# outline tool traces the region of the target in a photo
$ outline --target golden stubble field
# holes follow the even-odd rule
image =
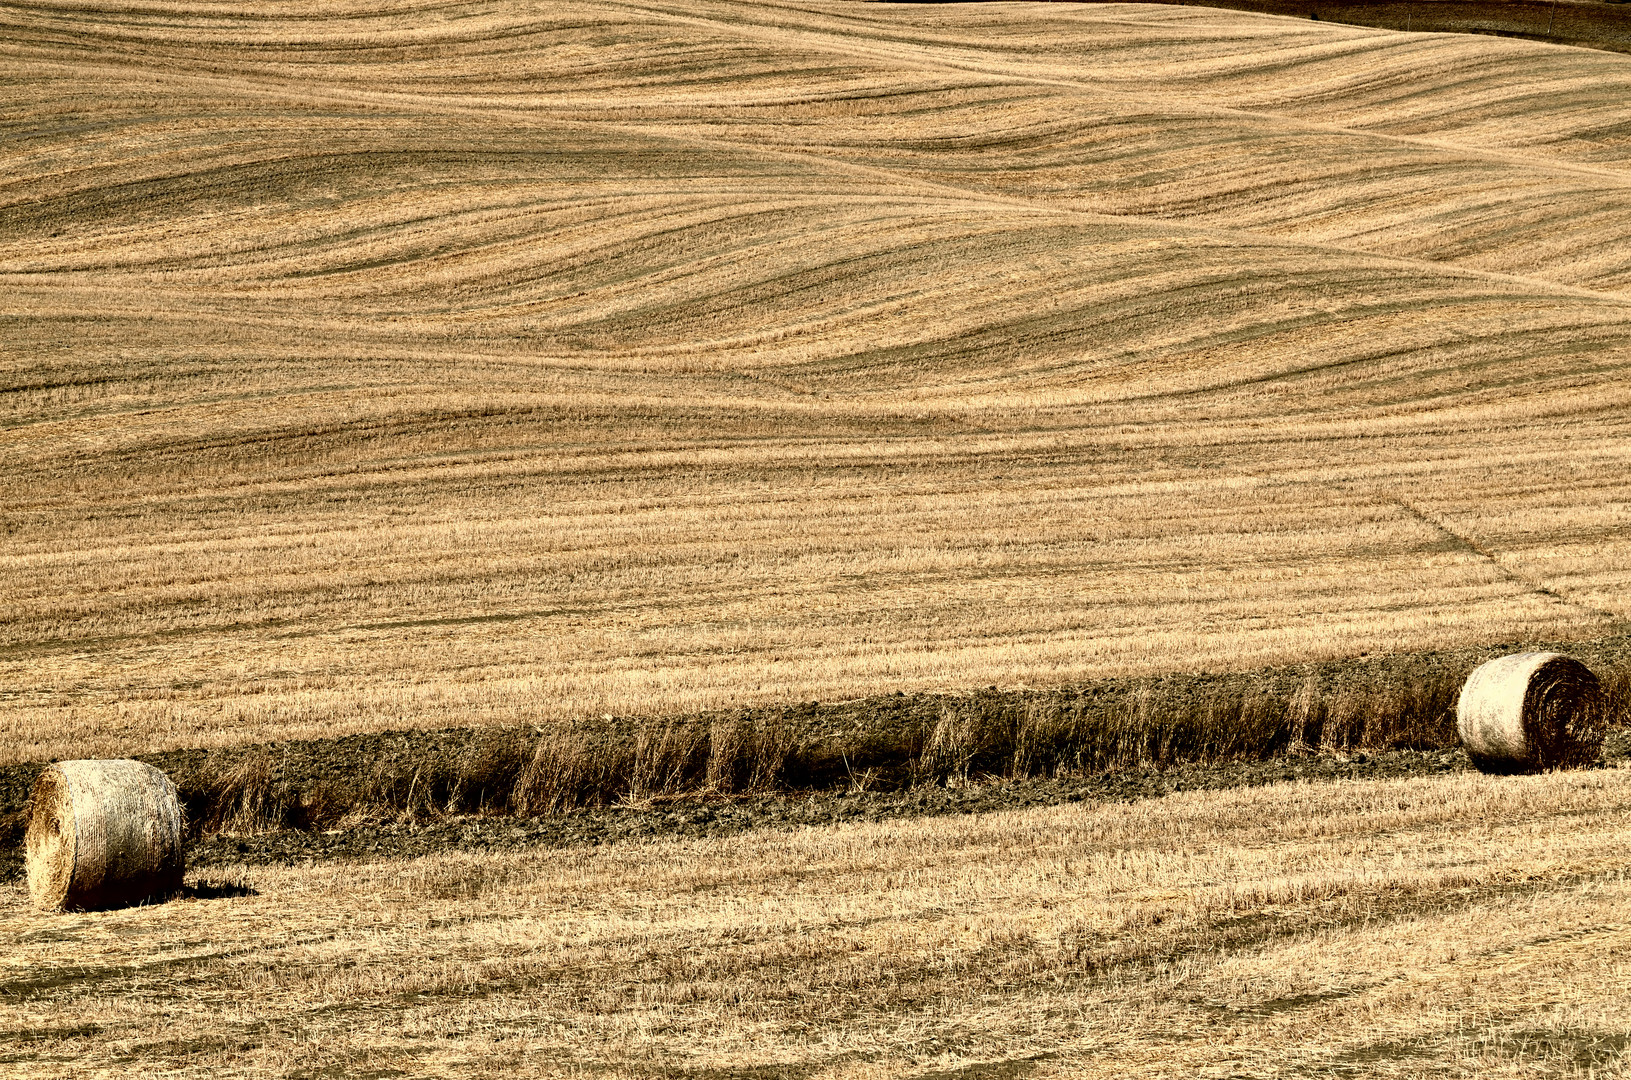
[[[919,689],[1023,685],[1624,631],[1630,578],[1631,57],[1507,40],[1378,31],[1188,7],[721,3],[130,3],[0,3],[0,763],[412,726],[538,722]],[[1572,774],[1350,781],[715,838],[232,870],[168,904],[93,915],[32,912],[20,883],[0,884],[0,1070],[12,1075],[871,1077],[1623,1076],[1631,1027],[1627,863],[1631,770]]]
[[[1624,1076],[1631,1026],[1631,888],[1625,854],[1631,838],[1631,769],[1520,778],[1460,776],[1173,794],[1162,800],[744,834],[732,838],[225,872],[256,894],[91,914],[43,914],[29,910],[20,885],[0,885],[0,1057],[8,1076],[527,1076],[840,1078],[1473,1077]]]
[[[1390,32],[1202,9],[1121,5],[887,5],[737,2],[89,4],[23,1],[0,9],[0,763],[402,726],[551,720],[944,687],[1042,685],[1117,673],[1240,667],[1388,649],[1611,633],[1625,619],[1631,334],[1631,57],[1509,40]]]

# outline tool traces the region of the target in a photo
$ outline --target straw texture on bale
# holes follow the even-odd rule
[[[1462,688],[1457,707],[1457,731],[1474,765],[1483,772],[1520,773],[1582,766],[1595,759],[1604,738],[1602,699],[1599,680],[1583,663],[1561,654],[1546,652],[1512,654],[1486,662],[1473,671]]]
[[[35,904],[45,909],[86,910],[125,906],[166,896],[180,889],[183,871],[182,819],[175,786],[161,770],[134,760],[82,760],[55,763],[42,771],[33,788],[26,840],[26,862],[30,895]]]

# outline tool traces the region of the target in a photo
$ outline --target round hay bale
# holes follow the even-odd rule
[[[87,910],[125,906],[169,895],[180,889],[183,871],[182,819],[175,786],[161,770],[135,760],[83,760],[59,762],[44,769],[34,784],[25,843],[29,890],[33,902],[44,909]]]
[[[1483,772],[1510,774],[1583,766],[1595,759],[1605,736],[1599,679],[1583,664],[1565,655],[1549,652],[1511,654],[1486,662],[1474,670],[1462,688],[1457,705],[1457,731],[1474,765]]]

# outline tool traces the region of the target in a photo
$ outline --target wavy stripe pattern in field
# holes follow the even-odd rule
[[[1517,41],[1382,31],[1195,8],[1051,4],[907,6],[717,2],[281,4],[0,3],[0,760],[386,726],[676,710],[918,687],[1056,682],[1112,673],[1299,660],[1383,648],[1608,632],[1626,616],[1631,294],[1631,57]]]

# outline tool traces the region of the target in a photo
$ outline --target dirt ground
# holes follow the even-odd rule
[[[289,830],[258,836],[217,836],[192,847],[188,862],[198,869],[229,864],[296,864],[307,861],[405,858],[457,850],[475,852],[564,847],[660,837],[697,839],[727,836],[762,827],[796,828],[840,823],[993,812],[1077,802],[1134,801],[1186,790],[1218,790],[1298,780],[1372,779],[1428,775],[1468,769],[1464,753],[1396,751],[1381,754],[1215,765],[1182,766],[1166,770],[1148,768],[1079,779],[991,781],[957,789],[923,785],[899,792],[816,791],[730,798],[703,795],[678,797],[646,805],[603,808],[528,819],[477,817],[422,825],[396,824],[320,832]]]
[[[368,861],[454,852],[495,852],[596,845],[636,839],[724,837],[763,827],[798,828],[852,822],[970,814],[1084,802],[1124,802],[1161,797],[1175,792],[1253,787],[1291,781],[1324,782],[1429,776],[1470,770],[1461,750],[1397,751],[1281,758],[1269,761],[1134,769],[1085,778],[997,780],[955,788],[922,785],[901,791],[814,791],[732,797],[697,795],[531,818],[470,816],[424,823],[389,823],[315,832],[289,829],[257,835],[216,835],[190,844],[186,862],[195,870],[234,865],[297,865],[328,861]],[[1616,731],[1605,744],[1605,765],[1631,759],[1631,732]],[[18,880],[22,870],[21,850],[13,846],[0,855],[0,882]]]
[[[1488,34],[1623,52],[1631,51],[1631,6],[1618,2],[1531,0],[1298,0],[1211,0],[1205,4],[1190,0],[1156,0],[1160,2],[1257,12],[1396,30]]]
[[[188,864],[202,868],[232,862],[256,864],[391,858],[457,850],[482,851],[600,844],[638,838],[727,836],[751,829],[976,813],[1074,802],[1133,801],[1185,790],[1217,790],[1295,780],[1381,779],[1432,775],[1471,768],[1454,742],[1419,748],[1356,747],[1312,749],[1255,760],[1153,762],[1086,775],[999,778],[974,776],[964,783],[913,783],[909,762],[919,733],[948,705],[946,695],[900,694],[849,702],[803,702],[776,709],[741,711],[746,720],[771,717],[789,726],[804,761],[803,772],[782,790],[754,795],[691,791],[539,816],[515,815],[505,806],[450,813],[445,803],[412,800],[412,789],[494,747],[518,746],[525,754],[540,735],[535,729],[408,730],[224,749],[172,751],[141,756],[173,777],[200,818],[211,811],[197,804],[247,759],[266,762],[269,785],[288,792],[320,790],[345,802],[344,820],[300,828],[232,829],[196,827]],[[1376,687],[1461,677],[1484,658],[1523,648],[1564,648],[1600,671],[1631,658],[1631,637],[1617,636],[1589,642],[1509,644],[1488,648],[1387,655],[1250,672],[1113,679],[1047,692],[1089,700],[1108,714],[1141,693],[1179,702],[1244,688],[1289,693],[1311,681],[1328,686]],[[18,878],[29,790],[41,762],[0,768],[0,882]],[[593,727],[590,737],[610,743],[632,741],[642,718],[608,718]],[[995,707],[1011,707],[1043,692],[985,689],[974,693]],[[1611,731],[1603,756],[1610,764],[1631,753],[1631,730]]]

